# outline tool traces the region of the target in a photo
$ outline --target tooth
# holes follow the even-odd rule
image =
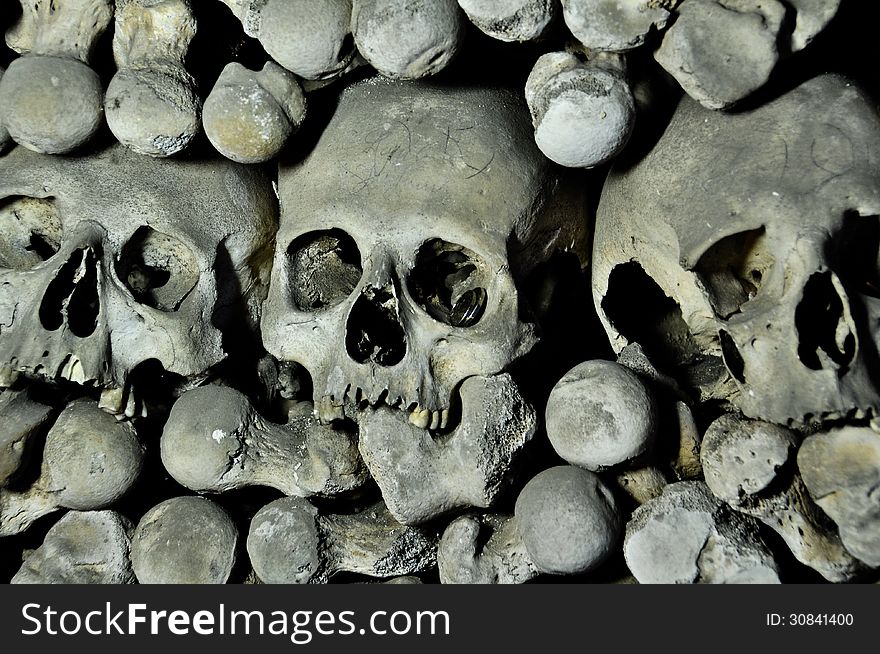
[[[440,423],[441,415],[441,411],[431,411],[431,419],[429,429],[433,431],[434,430],[438,429]]]
[[[74,358],[70,363],[69,369],[69,373],[67,377],[70,381],[81,385],[85,383],[86,379],[86,375],[81,362],[78,358]]]
[[[9,388],[13,386],[19,377],[19,372],[12,369],[10,365],[0,366],[0,388]]]
[[[358,387],[357,388],[355,392],[355,403],[359,405],[363,398],[363,392],[362,388]]]
[[[426,409],[420,409],[417,404],[416,409],[411,413],[408,419],[411,424],[422,429],[427,429],[430,419],[430,411]]]
[[[344,418],[344,410],[342,406],[335,404],[331,396],[324,396],[319,400],[319,404],[317,409],[320,422],[324,424],[328,424],[336,420],[340,420]]]
[[[109,388],[102,391],[98,404],[99,408],[109,413],[116,415],[123,413],[123,408],[124,392],[122,388]]]
[[[444,409],[440,411],[440,421],[439,428],[444,429],[447,427],[449,418],[449,409]]]

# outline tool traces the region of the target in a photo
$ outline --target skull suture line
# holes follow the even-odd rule
[[[129,373],[140,363],[156,358],[165,370],[190,379],[200,377],[225,357],[221,329],[228,326],[234,313],[243,321],[255,323],[258,303],[264,298],[278,209],[268,180],[256,171],[225,161],[205,162],[159,161],[142,157],[117,146],[84,158],[61,158],[38,155],[20,147],[0,159],[0,366],[10,371],[116,390],[124,390]]]
[[[447,427],[453,391],[468,376],[496,374],[536,343],[536,327],[522,317],[526,312],[516,284],[559,247],[579,247],[586,226],[581,202],[562,202],[561,181],[534,145],[527,109],[515,95],[502,90],[450,88],[369,79],[346,90],[333,117],[313,151],[301,163],[280,169],[282,216],[271,284],[261,323],[266,349],[279,359],[303,364],[312,373],[316,411],[325,423],[343,417],[353,407],[386,405],[406,411],[414,425],[434,429]]]
[[[790,425],[847,417],[863,417],[880,409],[878,347],[880,336],[880,119],[870,100],[840,77],[818,77],[757,110],[731,115],[704,110],[686,97],[654,150],[632,167],[619,166],[606,183],[598,213],[593,254],[593,295],[615,350],[637,340],[656,363],[675,369],[705,399],[731,399],[747,416]]]

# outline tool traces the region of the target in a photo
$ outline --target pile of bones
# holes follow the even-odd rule
[[[866,3],[855,0],[31,0],[3,1],[0,95],[0,579],[14,583],[517,583],[566,579],[614,583],[877,582],[880,560],[880,122],[870,81],[850,70]]]

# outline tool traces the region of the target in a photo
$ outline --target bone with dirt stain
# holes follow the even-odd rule
[[[230,388],[211,385],[187,391],[175,402],[165,426],[161,440],[161,455],[164,466],[177,482],[194,491],[218,493],[250,486],[266,486],[278,489],[285,494],[304,497],[313,495],[332,496],[355,490],[365,482],[368,476],[358,453],[356,439],[350,434],[322,425],[313,417],[311,403],[299,403],[285,425],[272,423],[260,416],[244,395]]]
[[[171,157],[187,148],[199,132],[200,124],[201,102],[195,81],[184,65],[190,44],[196,33],[196,23],[190,0],[116,0],[113,48],[118,71],[109,83],[104,102],[108,126],[119,141],[136,152],[155,157]]]
[[[259,510],[252,520],[247,540],[247,548],[256,573],[264,583],[326,583],[331,576],[343,571],[383,578],[422,572],[433,568],[436,562],[437,535],[426,529],[399,524],[381,502],[356,513],[338,514],[321,512],[306,500],[295,497],[286,497],[270,503]]]
[[[22,491],[0,489],[0,537],[21,533],[39,518],[63,508],[88,511],[111,507],[133,488],[141,472],[145,456],[145,448],[140,442],[133,426],[127,422],[121,422],[97,407],[95,403],[87,399],[73,401],[61,413],[47,435],[43,452],[40,476],[30,487]]]

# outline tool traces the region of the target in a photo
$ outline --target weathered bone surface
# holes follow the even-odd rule
[[[529,76],[525,93],[532,117],[537,145],[548,158],[561,165],[574,168],[593,168],[612,160],[626,145],[634,128],[636,117],[635,100],[623,73],[622,60],[612,55],[605,55],[585,63],[572,53],[555,52],[546,54],[539,58]]]
[[[786,4],[794,8],[796,13],[794,30],[791,36],[791,51],[799,51],[806,47],[818,34],[822,32],[836,15],[841,5],[841,0],[786,0]]]
[[[660,496],[665,488],[669,483],[664,472],[656,466],[647,466],[639,468],[619,471],[615,476],[614,480],[618,487],[638,504],[640,505]]]
[[[654,29],[662,30],[670,19],[669,9],[675,6],[680,0],[577,0],[562,0],[563,15],[566,24],[576,38],[588,49],[601,51],[620,52],[631,50],[643,44],[648,34]]]
[[[211,501],[202,497],[182,496],[167,500],[150,509],[141,519],[132,535],[131,552],[132,567],[139,583],[144,584],[222,584],[227,582],[235,562],[237,553],[238,529],[225,510]]]
[[[845,549],[833,524],[812,501],[800,476],[795,469],[796,435],[784,428],[759,421],[744,420],[732,415],[725,415],[713,422],[706,431],[702,445],[701,457],[707,485],[714,495],[738,511],[758,519],[778,533],[796,558],[832,582],[848,581],[863,571],[862,567]]]
[[[39,435],[48,424],[54,413],[52,407],[32,399],[26,390],[0,390],[0,488],[7,486],[26,462],[32,453],[34,437]]]
[[[19,571],[14,575],[10,583],[15,584],[125,584],[134,583],[135,579],[130,560],[130,549],[133,526],[128,519],[114,511],[69,511],[47,533],[40,547],[28,555]]]
[[[507,42],[521,42],[535,40],[543,36],[559,13],[558,0],[458,0],[459,5],[474,25],[484,33],[496,39]]]
[[[24,56],[13,61],[0,82],[0,120],[15,142],[34,151],[55,154],[71,152],[85,143],[96,133],[103,121],[103,89],[99,77],[88,65],[92,49],[113,18],[113,0],[19,0],[22,8],[21,19],[6,33],[7,46]]]
[[[658,424],[657,406],[652,393],[636,374],[622,365],[608,361],[596,360],[581,363],[564,375],[551,392],[545,412],[545,421],[548,438],[559,456],[569,463],[594,471],[600,471],[642,457],[652,445],[656,435]]]
[[[539,574],[524,545],[517,521],[513,515],[491,514],[468,514],[451,521],[443,533],[438,548],[437,559],[440,581],[445,584],[521,584],[533,579]]]
[[[534,434],[537,424],[536,412],[522,397],[518,388],[509,375],[502,374],[491,377],[469,377],[462,384],[460,391],[462,413],[460,423],[451,433],[435,434],[406,420],[401,413],[386,407],[365,410],[360,417],[359,448],[365,462],[380,489],[391,513],[402,524],[418,524],[457,509],[472,507],[489,508],[510,482],[510,469],[520,451]]]
[[[161,442],[161,455],[164,466],[177,482],[196,492],[222,492],[253,485],[262,485],[278,489],[287,495],[306,496],[316,495],[331,496],[357,489],[368,477],[358,453],[356,440],[348,434],[320,424],[312,415],[311,403],[298,404],[286,425],[274,424],[261,417],[243,394],[230,388],[218,386],[206,386],[185,392],[174,405],[165,426]]]
[[[257,575],[264,583],[324,583],[336,573],[344,571],[384,578],[424,571],[434,567],[436,560],[437,536],[426,530],[397,523],[382,502],[355,514],[333,514],[321,512],[306,500],[294,497],[287,497],[275,501],[262,508],[253,518],[247,540],[247,549]]]
[[[624,554],[628,567],[640,584],[694,583],[779,583],[779,573],[776,562],[759,534],[757,524],[749,518],[736,514],[711,494],[703,482],[689,481],[668,485],[661,496],[637,508],[626,527]]]
[[[580,574],[595,569],[607,559],[618,544],[622,529],[619,511],[613,495],[596,474],[573,466],[557,466],[543,471],[531,479],[523,488],[516,500],[515,517],[524,545],[536,569],[547,574]]]
[[[876,249],[870,251],[880,214],[880,168],[873,164],[880,152],[880,121],[873,103],[853,85],[838,77],[821,75],[756,110],[730,115],[712,112],[685,98],[658,144],[641,161],[608,177],[598,211],[593,256],[593,297],[614,349],[619,352],[628,342],[639,342],[657,365],[697,392],[701,399],[731,400],[749,417],[793,425],[877,411],[880,397],[870,366],[877,356],[880,308],[876,295]],[[632,297],[642,298],[635,310]]]
[[[523,102],[502,90],[403,84],[375,78],[349,87],[315,148],[298,165],[282,166],[279,179],[283,216],[278,238],[269,296],[263,307],[261,329],[266,349],[281,361],[297,361],[312,375],[315,406],[323,422],[354,416],[363,406],[389,406],[406,414],[417,427],[447,429],[453,391],[467,376],[496,374],[530,350],[537,340],[535,325],[522,318],[526,311],[516,285],[559,248],[581,253],[586,222],[583,203],[561,193],[562,181],[535,146]]]
[[[298,130],[306,115],[306,98],[295,76],[269,60],[261,71],[252,71],[235,62],[228,64],[206,100],[203,112],[203,124],[208,139],[221,154],[236,162],[248,164],[265,162],[279,154],[291,135]]]
[[[259,40],[269,55],[284,68],[307,80],[328,80],[339,76],[351,66],[356,54],[351,35],[352,0],[337,0],[317,3],[312,0],[222,0],[241,21],[246,33]]]
[[[11,140],[8,130],[4,127],[2,115],[0,113],[0,153],[2,153],[9,144]],[[2,81],[5,71],[4,67],[0,65],[0,94],[4,93],[2,85]],[[0,107],[4,102],[0,99]]]
[[[449,65],[461,48],[465,34],[466,18],[455,0],[353,0],[352,29],[355,43],[360,53],[377,71],[388,77],[400,79],[416,79],[435,74]]]
[[[115,0],[114,56],[119,70],[110,82],[104,100],[107,123],[119,141],[136,152],[155,157],[166,157],[179,153],[187,147],[199,132],[201,103],[195,81],[183,64],[196,31],[196,23],[189,0]]]
[[[73,402],[64,409],[47,435],[42,460],[40,476],[27,490],[21,491],[0,488],[0,537],[22,532],[39,518],[62,508],[89,511],[110,507],[132,489],[141,472],[145,451],[130,423],[117,421],[114,417],[99,409],[94,402],[85,399]]]
[[[0,158],[0,367],[39,378],[58,379],[109,389],[103,404],[111,411],[133,415],[136,408],[127,380],[134,367],[148,360],[157,359],[166,371],[195,380],[226,357],[220,329],[257,323],[258,307],[267,289],[269,258],[265,254],[277,224],[277,206],[270,183],[258,170],[223,161],[172,161],[139,156],[118,145],[85,158],[60,158],[34,154],[20,147]]]
[[[679,7],[677,20],[666,33],[661,46],[655,55],[657,62],[676,79],[691,97],[710,109],[726,108],[747,97],[767,82],[779,59],[778,44],[786,16],[786,7],[777,0],[688,0]]]
[[[873,567],[880,567],[880,481],[880,435],[871,428],[846,427],[808,436],[798,452],[797,463],[807,489],[816,503],[838,526],[841,540],[848,551],[863,562]]]

